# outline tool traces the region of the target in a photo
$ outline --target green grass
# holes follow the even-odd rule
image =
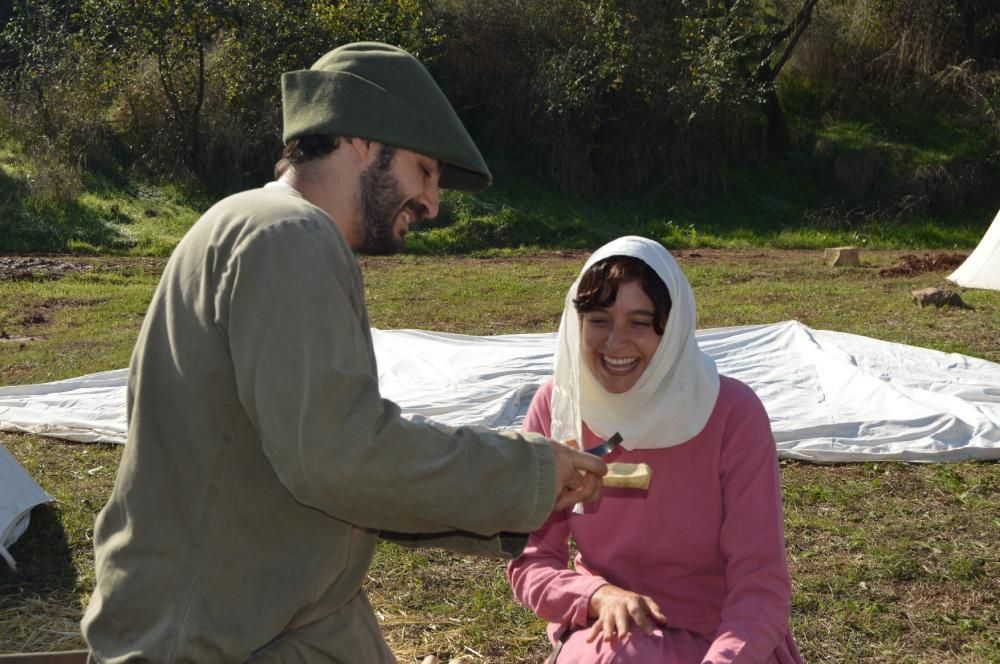
[[[976,246],[996,212],[983,206],[954,211],[948,218],[919,215],[900,217],[894,212],[877,208],[864,213],[842,209],[836,197],[820,191],[819,175],[801,175],[806,160],[793,158],[789,161],[731,173],[727,193],[692,202],[618,201],[591,201],[548,193],[521,182],[502,184],[480,195],[446,192],[439,220],[422,223],[410,237],[409,252],[415,254],[489,252],[501,247],[531,251],[550,249],[571,250],[597,246],[623,234],[637,234],[656,239],[671,249],[716,248],[759,248],[818,249],[831,246],[854,245],[875,249],[970,249]]]
[[[27,156],[21,146],[8,139],[0,141],[0,252],[70,252],[86,255],[108,254],[152,256],[167,256],[183,235],[211,202],[211,198],[196,187],[182,187],[178,184],[124,184],[60,161],[50,155]]]
[[[818,465],[787,461],[781,465],[789,562],[793,577],[792,627],[807,662],[1000,662],[1000,465],[995,463]],[[1000,293],[974,290],[961,294],[976,310],[920,309],[909,300],[911,289],[945,285],[943,272],[901,278],[880,278],[879,269],[894,265],[901,252],[862,252],[861,267],[838,269],[823,266],[820,252],[698,249],[675,252],[696,293],[700,327],[761,323],[796,318],[808,325],[978,356],[1000,363]],[[77,622],[93,584],[92,521],[111,489],[120,447],[72,444],[25,435],[2,434],[3,444],[58,502],[34,511],[31,526],[11,552],[22,564],[17,576],[0,568],[0,652],[79,647]],[[10,339],[0,341],[0,384],[53,380],[125,365],[163,261],[157,259],[121,258],[54,259],[80,264],[53,280],[41,268],[33,279],[0,282],[0,326]],[[381,545],[366,585],[393,650],[404,663],[429,653],[495,663],[542,661],[546,653],[542,622],[513,601],[500,563],[431,550],[415,552]],[[565,290],[586,257],[582,252],[494,252],[488,258],[408,256],[362,260],[372,324],[382,328],[414,327],[477,334],[555,330]]]
[[[121,190],[107,182],[95,179],[79,199],[80,203],[97,216],[108,220],[108,224],[120,239],[120,247],[126,255],[168,256],[177,243],[210,203],[207,197],[189,197],[174,185],[147,185]],[[77,242],[68,246],[69,250],[99,253],[105,253],[110,248]]]
[[[126,366],[152,291],[158,281],[162,260],[121,258],[112,260],[68,257],[50,262],[55,266],[67,266],[68,275],[60,279],[49,279],[47,269],[39,268],[37,277],[16,281],[0,281],[0,337],[9,337],[0,341],[0,384],[42,382]]]

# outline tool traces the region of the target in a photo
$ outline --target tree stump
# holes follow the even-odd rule
[[[857,247],[836,247],[834,248],[828,248],[824,250],[824,262],[830,266],[859,266],[859,251]]]

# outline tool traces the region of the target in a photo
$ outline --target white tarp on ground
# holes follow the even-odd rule
[[[750,384],[768,409],[780,457],[825,462],[886,460],[951,461],[970,459],[1000,459],[1000,365],[971,357],[881,341],[856,335],[811,329],[793,320],[769,325],[699,330],[699,345],[716,360],[720,372]],[[427,419],[450,426],[518,428],[534,392],[552,373],[555,333],[479,337],[414,330],[373,331],[383,396],[398,403],[407,417]],[[125,443],[125,400],[126,370],[120,369],[52,383],[0,388],[0,430],[36,433],[81,442]],[[25,529],[30,508],[50,499],[0,445],[0,557]]]
[[[842,333],[811,329],[793,320],[769,325],[699,330],[699,343],[717,362],[720,372],[746,382],[756,391],[769,411],[780,457],[825,462],[881,460],[948,461],[967,459],[1000,459],[1000,364],[957,354],[951,354]],[[373,331],[383,395],[399,404],[405,416],[426,418],[450,426],[519,427],[534,390],[551,375],[555,338],[553,333],[479,337],[413,330]],[[0,388],[0,430],[33,432],[78,441],[125,442],[125,370],[116,370],[54,383]]]
[[[27,474],[4,447],[0,444],[0,555],[12,569],[15,564],[7,549],[21,536],[28,526],[30,511],[34,506],[53,500]]]
[[[1000,290],[1000,211],[973,252],[947,279],[963,287]]]

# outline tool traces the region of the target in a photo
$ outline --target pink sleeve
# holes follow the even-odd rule
[[[522,555],[508,563],[508,578],[516,598],[537,615],[551,623],[585,626],[587,622],[590,597],[601,586],[608,583],[600,577],[580,574],[567,568],[569,556],[567,510],[551,515],[541,528],[531,535]],[[552,385],[551,380],[536,392],[525,419],[523,431],[549,435],[551,428],[550,408]]]
[[[787,633],[790,608],[791,583],[786,564],[780,486],[776,448],[766,412],[754,394],[747,388],[747,396],[735,404],[726,428],[726,443],[722,453],[720,468],[725,516],[720,535],[720,545],[727,562],[727,595],[722,611],[722,619],[714,641],[703,659],[703,664],[722,664],[767,661]]]

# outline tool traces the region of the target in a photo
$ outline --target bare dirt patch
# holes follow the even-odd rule
[[[88,271],[93,268],[93,264],[88,262],[46,258],[30,256],[0,256],[0,281],[17,281],[33,279],[44,279],[49,280],[58,279],[69,273]]]
[[[155,274],[161,273],[166,263],[166,259],[150,257],[86,257],[53,255],[37,256],[0,255],[0,281],[47,280],[56,280],[73,273],[120,273],[126,276],[131,276],[141,272]]]
[[[26,328],[34,326],[44,325],[50,322],[54,313],[60,310],[71,307],[82,307],[103,304],[109,300],[105,298],[60,298],[47,300],[27,307],[21,313],[21,324]]]
[[[881,269],[878,275],[882,277],[907,277],[929,272],[952,270],[960,265],[967,259],[968,255],[956,253],[944,253],[940,254],[926,254],[919,256],[912,254],[906,254],[899,257],[897,264],[891,267]]]
[[[5,321],[0,318],[0,345],[18,344],[22,349],[27,343],[39,340],[38,328],[46,326],[53,322],[56,313],[64,308],[98,305],[107,302],[108,298],[60,298],[46,300],[40,303],[29,304]],[[20,326],[20,333],[12,331]]]

